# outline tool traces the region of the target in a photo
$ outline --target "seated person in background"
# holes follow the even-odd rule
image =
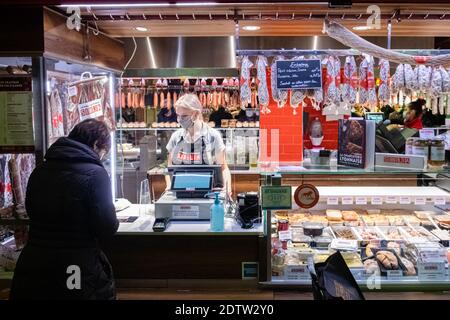
[[[407,128],[413,128],[419,130],[423,128],[422,120],[423,112],[423,107],[426,103],[425,100],[421,99],[417,99],[417,100],[410,103],[407,107],[407,111],[404,122],[404,126]]]
[[[404,124],[403,109],[399,104],[396,104],[394,107],[393,112],[390,113],[388,117],[388,118],[391,122],[391,124],[395,124],[402,125]]]

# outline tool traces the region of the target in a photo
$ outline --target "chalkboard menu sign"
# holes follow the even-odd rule
[[[317,89],[322,87],[322,76],[321,61],[316,59],[306,59],[302,60],[282,60],[276,61],[277,73],[277,89]]]

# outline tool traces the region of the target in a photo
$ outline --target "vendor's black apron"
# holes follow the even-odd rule
[[[201,139],[197,139],[194,143],[189,143],[184,140],[183,136],[179,139],[172,151],[172,161],[173,165],[200,166],[214,165],[215,164],[212,156],[212,152],[211,148],[212,142],[210,141],[205,142],[205,138],[202,134]],[[215,187],[223,187],[223,176],[219,174],[219,177],[215,177]]]

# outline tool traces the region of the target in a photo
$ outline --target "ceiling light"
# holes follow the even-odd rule
[[[243,26],[243,30],[250,31],[255,31],[260,30],[260,27],[258,26]]]
[[[356,26],[352,28],[353,30],[362,31],[373,29],[369,26],[365,25],[362,26]]]
[[[134,28],[136,29],[135,30],[142,32],[145,32],[149,30],[145,27],[139,26]]]

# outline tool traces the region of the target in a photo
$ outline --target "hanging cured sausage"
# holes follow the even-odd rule
[[[278,104],[278,108],[280,108],[284,107],[287,101],[288,97],[288,90],[284,89],[277,89],[277,76],[276,61],[280,60],[284,60],[282,56],[278,56],[273,59],[271,67],[271,81],[272,99]]]
[[[248,104],[252,103],[251,102],[251,98],[250,77],[250,70],[253,65],[253,63],[249,60],[248,56],[244,56],[242,61],[241,68],[240,94],[241,106],[241,108],[247,108]]]
[[[339,86],[340,82],[339,77],[340,70],[337,68],[341,66],[338,58],[331,56],[327,58],[326,63],[327,69],[326,67],[325,87],[324,85],[325,90],[325,94],[326,98],[325,99],[326,103],[331,104],[340,104],[340,93]]]
[[[342,83],[342,97],[343,101],[347,103],[352,105],[356,103],[356,97],[358,82],[357,67],[355,59],[353,56],[348,56],[345,60],[343,76]]]
[[[257,91],[260,108],[262,113],[266,114],[271,112],[269,108],[268,108],[270,101],[267,82],[267,76],[266,71],[268,66],[268,62],[266,56],[258,56],[257,61]]]
[[[390,65],[388,61],[384,59],[380,59],[379,61],[380,75],[380,82],[378,90],[378,94],[379,100],[385,103],[389,102],[390,96],[389,82],[390,70]]]

